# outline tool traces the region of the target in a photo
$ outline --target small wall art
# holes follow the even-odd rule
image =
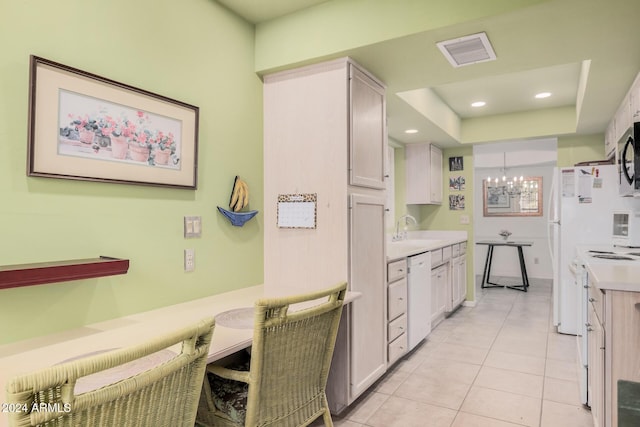
[[[449,157],[449,171],[462,171],[463,169],[463,157],[459,156],[461,157]]]
[[[452,191],[461,191],[465,190],[465,178],[462,176],[458,176],[456,177],[450,177],[449,180],[449,190]]]
[[[449,195],[449,209],[452,210],[464,210],[465,208],[465,195],[463,194],[453,194]]]

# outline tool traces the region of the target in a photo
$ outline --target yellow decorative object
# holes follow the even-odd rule
[[[249,191],[248,184],[237,175],[235,179],[229,202],[229,211],[219,206],[217,207],[218,211],[222,214],[235,226],[242,226],[259,212],[256,210],[244,212],[239,212],[249,205]]]

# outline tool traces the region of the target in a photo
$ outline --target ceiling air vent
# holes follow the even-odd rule
[[[496,59],[496,55],[485,33],[480,33],[436,43],[438,47],[450,63],[455,67],[459,67],[476,63],[490,61]]]

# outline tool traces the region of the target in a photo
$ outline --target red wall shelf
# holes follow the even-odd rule
[[[43,284],[101,277],[115,275],[126,274],[129,267],[129,260],[100,256],[96,258],[14,265],[0,266],[0,289],[29,286]]]

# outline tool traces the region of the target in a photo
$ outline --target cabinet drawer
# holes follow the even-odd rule
[[[388,286],[388,320],[390,321],[405,313],[406,313],[407,301],[407,284],[406,277],[393,283]]]
[[[596,314],[601,323],[605,322],[604,321],[604,293],[592,283],[589,284],[588,293],[589,301],[593,306]]]
[[[407,268],[407,264],[406,259],[401,259],[403,260],[396,261],[388,264],[388,268],[387,277],[388,282],[392,282],[396,280],[406,276]]]
[[[431,252],[431,263],[432,267],[435,266],[442,264],[443,258],[442,253],[442,249],[437,249],[432,251]]]
[[[452,252],[452,248],[451,246],[447,246],[443,248],[442,249],[442,261],[445,262],[450,259],[451,259]]]
[[[452,253],[452,257],[458,257],[460,254],[460,246],[459,244],[455,244],[451,246]]]
[[[393,363],[396,361],[406,353],[408,346],[407,335],[406,333],[401,335],[392,342],[388,344],[388,360],[389,364]]]
[[[467,242],[466,241],[459,244],[459,254],[462,255],[466,253]]]
[[[407,318],[405,313],[399,317],[388,324],[388,341],[390,342],[396,339],[397,337],[406,332],[407,328]]]

